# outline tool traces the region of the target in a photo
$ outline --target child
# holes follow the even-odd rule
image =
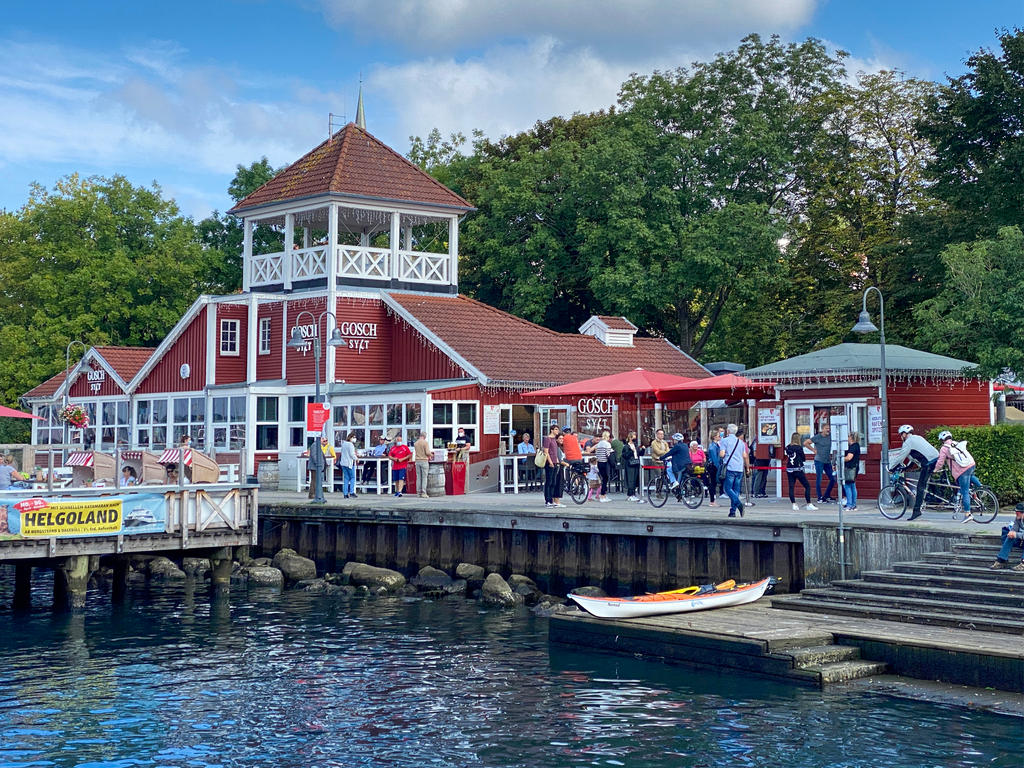
[[[598,498],[600,491],[602,482],[598,466],[598,458],[595,456],[589,459],[589,468],[587,474],[589,488],[588,499]]]

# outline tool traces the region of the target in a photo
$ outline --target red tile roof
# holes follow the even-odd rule
[[[464,296],[448,296],[390,293],[390,297],[434,335],[493,382],[531,385],[555,385],[641,367],[650,370],[703,379],[711,375],[701,365],[663,338],[634,338],[634,347],[607,347],[597,338],[587,335],[555,332]]]
[[[465,210],[473,208],[470,204],[411,162],[353,123],[349,123],[342,130],[295,162],[237,204],[230,212],[238,213],[257,206],[294,199],[333,193],[391,200],[399,200],[445,206]]]
[[[600,320],[611,330],[624,330],[634,332],[639,329],[625,317],[617,316],[596,316]]]
[[[156,349],[149,348],[118,346],[102,346],[92,348],[124,382],[130,382],[152,355]],[[49,397],[55,394],[65,379],[65,371],[62,370],[25,394],[25,398],[42,398]]]

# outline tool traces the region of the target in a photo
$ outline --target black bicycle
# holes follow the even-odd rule
[[[917,490],[917,480],[906,477],[907,467],[901,466],[891,472],[889,484],[880,491],[877,502],[880,513],[888,519],[900,519],[914,502]],[[924,498],[924,506],[930,509],[941,510],[951,510],[954,519],[962,515],[966,518],[963,508],[961,493],[958,484],[953,483],[948,474],[930,479]],[[988,486],[972,486],[970,490],[971,500],[970,519],[977,523],[983,524],[991,522],[999,513],[998,498]]]
[[[703,482],[699,479],[688,469],[675,488],[671,488],[671,483],[664,468],[659,475],[651,480],[647,488],[647,497],[650,504],[654,507],[663,507],[671,494],[691,509],[697,509],[703,501],[705,487]]]
[[[581,462],[569,463],[563,467],[564,474],[563,478],[564,492],[578,505],[585,503],[589,494],[589,484],[587,480],[585,465]]]

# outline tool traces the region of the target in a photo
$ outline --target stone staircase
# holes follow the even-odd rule
[[[1024,573],[1006,569],[993,571],[989,569],[996,551],[991,543],[983,545],[969,543],[954,545],[951,552],[926,553],[920,561],[894,564],[890,570],[864,572],[859,579],[835,581],[827,588],[809,588],[796,595],[782,595],[772,599],[773,608],[956,628],[1024,635]]]
[[[789,676],[811,682],[821,686],[844,682],[885,673],[887,669],[886,663],[862,660],[859,648],[829,644],[801,647],[773,651],[770,656],[788,658],[792,665]]]

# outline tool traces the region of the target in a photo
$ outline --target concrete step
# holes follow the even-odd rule
[[[966,622],[938,612],[902,609],[893,609],[875,605],[864,605],[842,600],[832,600],[805,598],[801,595],[788,595],[772,598],[771,603],[773,608],[801,611],[809,613],[839,615],[936,626],[942,626],[1019,635],[1024,634],[1024,621],[1016,621],[992,618],[979,618],[973,621]]]
[[[937,553],[923,553],[921,562],[930,563],[941,563],[959,565],[965,565],[979,567],[987,567],[992,563],[995,558],[995,552],[981,553],[939,552]]]
[[[1001,545],[1001,541],[999,537],[992,537],[992,541],[985,543],[957,544],[953,544],[952,552],[959,554],[970,554],[985,555],[993,557]]]
[[[802,597],[817,600],[850,602],[865,605],[881,606],[895,610],[905,607],[911,609],[942,614],[966,624],[971,623],[981,618],[990,618],[1015,620],[1024,618],[1020,609],[1016,607],[965,602],[962,594],[959,601],[928,597],[922,598],[905,595],[885,594],[866,591],[858,592],[844,589],[826,588],[806,589],[800,593]]]
[[[1014,571],[1011,567],[998,570],[990,570],[988,566],[983,567],[970,565],[913,562],[893,563],[892,570],[897,573],[920,574],[949,578],[960,578],[964,577],[984,579],[994,584],[1012,584],[1024,587],[1024,571]]]
[[[873,676],[883,674],[887,671],[888,665],[882,662],[875,662],[857,659],[857,660],[835,662],[814,666],[805,667],[805,671],[812,671],[820,673],[822,685],[841,683]]]
[[[938,587],[928,583],[928,577],[912,577],[908,574],[887,574],[893,577],[892,581],[859,579],[832,582],[831,586],[836,589],[863,592],[954,602],[969,599],[972,604],[995,605],[1024,609],[1024,591],[1013,589],[1003,592],[991,592],[986,589],[991,586],[988,582],[977,580],[977,584],[958,589]]]
[[[830,644],[810,647],[794,648],[785,653],[792,659],[794,667],[800,668],[860,659],[860,650],[855,647]]]

